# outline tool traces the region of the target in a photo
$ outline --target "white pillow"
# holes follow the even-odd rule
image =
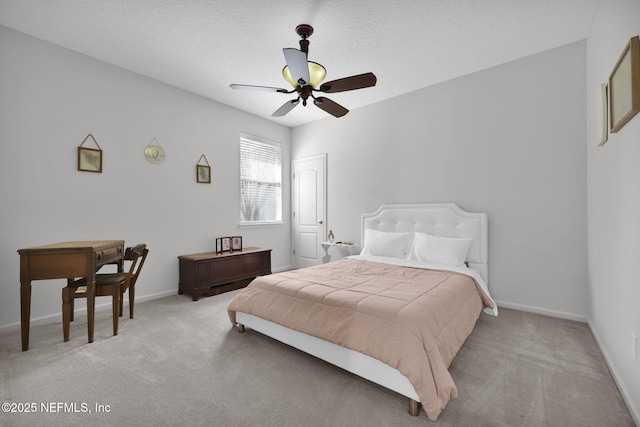
[[[364,247],[361,253],[368,255],[382,256],[398,258],[407,258],[411,248],[412,237],[412,233],[405,232],[401,233],[386,232],[370,229],[365,229],[364,242]]]
[[[412,249],[409,258],[414,260],[455,266],[463,265],[468,254],[472,240],[471,238],[451,238],[431,235],[426,233],[416,232],[414,237]]]

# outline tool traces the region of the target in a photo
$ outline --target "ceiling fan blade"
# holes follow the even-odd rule
[[[272,117],[281,117],[287,114],[288,113],[300,103],[300,98],[296,98],[298,99],[288,101],[272,114]]]
[[[279,92],[285,93],[289,92],[286,89],[273,87],[261,86],[250,85],[236,84],[232,84],[231,83],[230,88],[238,90],[256,90],[260,91]]]
[[[365,88],[375,86],[377,79],[372,72],[362,74],[326,82],[321,85],[319,89],[321,92],[332,93],[352,90]]]
[[[294,80],[302,86],[308,84],[310,80],[306,53],[294,48],[284,48],[283,51],[287,65]],[[300,80],[304,81],[300,83]]]
[[[336,117],[341,117],[348,113],[349,110],[338,104],[330,99],[323,97],[316,97],[314,100],[314,104],[323,110]]]

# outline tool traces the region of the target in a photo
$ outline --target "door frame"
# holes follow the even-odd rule
[[[296,221],[294,217],[294,211],[297,205],[297,201],[295,197],[295,190],[294,175],[296,171],[296,164],[309,161],[322,160],[323,178],[322,184],[324,196],[322,218],[325,237],[328,229],[327,212],[327,185],[328,181],[327,174],[327,153],[320,154],[292,160],[291,169],[291,202],[292,200],[290,214],[292,219],[291,224],[291,250],[290,254],[291,258],[291,264],[294,269],[299,268],[296,264],[296,255],[294,254],[296,237]],[[318,253],[322,254],[323,250],[319,241],[318,244]],[[324,242],[324,236],[319,240]],[[323,258],[321,254],[320,259]]]

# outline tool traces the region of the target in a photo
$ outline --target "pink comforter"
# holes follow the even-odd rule
[[[235,311],[244,312],[368,355],[395,368],[408,378],[415,389],[429,419],[435,421],[450,399],[457,396],[456,387],[448,371],[449,365],[473,328],[483,308],[492,306],[492,302],[472,277],[452,272],[412,268],[354,259],[346,259],[308,268],[259,277],[235,297],[228,307],[230,321],[236,325]]]

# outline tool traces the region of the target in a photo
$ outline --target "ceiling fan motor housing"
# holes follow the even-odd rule
[[[299,43],[301,48],[300,50],[308,54],[309,41],[306,39],[313,34],[313,28],[309,25],[305,24],[301,24],[296,27],[296,31],[298,35],[302,38]]]

